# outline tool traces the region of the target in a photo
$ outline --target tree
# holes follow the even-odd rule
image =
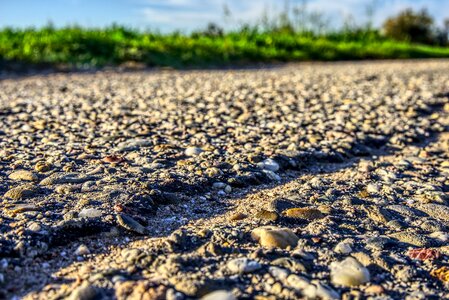
[[[436,38],[438,45],[444,46],[448,45],[449,41],[449,18],[446,18],[443,22],[443,26],[441,29],[437,29],[436,34]]]
[[[411,9],[406,9],[398,14],[398,15],[387,19],[383,25],[383,30],[385,35],[396,40],[430,44],[435,42],[433,27],[434,21],[432,17],[428,14],[427,10],[423,9],[419,12],[415,12]]]

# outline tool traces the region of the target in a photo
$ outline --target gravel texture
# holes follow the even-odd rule
[[[447,297],[446,285],[449,280],[449,60],[303,64],[268,69],[214,71],[100,72],[92,74],[54,74],[0,80],[0,298],[51,299],[299,299],[439,299]]]

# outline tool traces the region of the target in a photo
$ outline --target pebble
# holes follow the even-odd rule
[[[274,172],[277,172],[280,168],[279,164],[274,160],[269,158],[259,163],[258,162],[258,166],[262,169],[267,170]]]
[[[86,255],[90,253],[90,251],[88,247],[84,244],[80,244],[82,245],[79,245],[77,249],[75,250],[74,254],[78,256]]]
[[[103,162],[114,164],[117,164],[122,162],[126,160],[123,157],[115,155],[109,155],[103,158]]]
[[[371,183],[366,186],[366,191],[370,194],[375,194],[379,193],[381,189],[380,185],[373,183]]]
[[[48,163],[43,161],[38,161],[40,162],[37,162],[34,168],[36,172],[43,173],[50,171],[52,167],[52,165]]]
[[[267,176],[270,179],[274,181],[281,181],[282,179],[279,175],[274,172],[270,170],[263,170],[263,171]]]
[[[80,174],[74,173],[55,173],[45,178],[39,183],[40,185],[47,186],[59,184],[63,184],[72,183],[72,184],[83,183],[90,180],[94,179],[94,177],[88,176],[80,176]]]
[[[120,225],[124,228],[130,231],[138,233],[143,235],[147,233],[147,229],[131,217],[127,215],[123,214],[117,214],[117,221],[119,225]]]
[[[80,286],[72,291],[70,295],[67,299],[70,300],[94,300],[98,298],[99,298],[99,294],[98,290],[94,287],[90,285],[85,284],[81,286]]]
[[[259,210],[255,215],[256,218],[269,221],[274,221],[278,220],[279,216],[276,212],[270,211],[263,209],[261,210]]]
[[[324,217],[324,215],[320,210],[313,208],[291,208],[284,211],[283,210],[283,215],[290,218],[299,219],[311,220],[320,219]]]
[[[103,213],[101,210],[94,208],[85,208],[81,210],[78,215],[81,218],[93,218],[100,217],[104,214]]]
[[[37,222],[30,222],[27,227],[27,229],[34,232],[38,232],[42,230],[42,226]]]
[[[192,157],[200,155],[203,151],[202,149],[197,147],[192,146],[187,148],[186,148],[184,152],[185,155],[188,156]]]
[[[276,266],[282,267],[296,273],[297,272],[305,272],[307,271],[305,266],[299,261],[293,258],[289,257],[283,257],[276,259],[271,262],[271,265]]]
[[[231,273],[236,274],[252,273],[258,270],[262,267],[257,261],[250,260],[247,258],[237,258],[229,261],[228,260],[227,267]]]
[[[370,271],[361,264],[353,257],[346,257],[343,261],[331,263],[330,267],[331,275],[331,280],[334,285],[338,285],[348,287],[357,286],[370,281]]]
[[[382,294],[386,291],[385,290],[381,285],[370,285],[365,289],[365,293],[369,294],[380,295],[378,294]]]
[[[38,179],[37,175],[30,171],[22,170],[18,170],[16,171],[15,171],[8,176],[9,179],[14,180],[35,181],[39,180]]]
[[[287,228],[282,228],[271,226],[262,226],[264,227],[259,227],[253,230],[251,234],[252,238],[262,246],[265,247],[271,248],[271,247],[284,249],[288,247],[295,248],[299,240],[298,236],[294,232]]]
[[[302,291],[303,296],[307,297],[307,299],[316,299],[331,300],[340,299],[340,297],[339,293],[328,286],[319,282],[315,284],[310,284],[305,288]]]
[[[237,300],[237,299],[232,293],[225,290],[219,290],[212,292],[202,297],[201,300]]]
[[[9,198],[15,200],[21,199],[28,198],[36,194],[37,188],[33,186],[29,185],[22,185],[11,189],[7,191],[4,195],[5,198]]]
[[[335,252],[341,254],[348,254],[352,252],[352,248],[350,244],[345,242],[341,242],[337,244],[334,249]]]
[[[294,274],[292,274],[288,276],[286,280],[286,284],[291,287],[301,291],[308,287],[311,283],[310,282],[307,278]]]
[[[285,281],[289,274],[290,274],[289,271],[283,268],[278,267],[270,266],[268,270],[271,275],[278,280]]]

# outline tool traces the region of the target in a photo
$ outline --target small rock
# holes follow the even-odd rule
[[[234,274],[252,273],[253,272],[260,269],[261,265],[256,261],[250,260],[247,258],[235,258],[237,259],[230,260],[227,264],[227,268]]]
[[[223,172],[219,169],[215,167],[210,167],[205,170],[204,174],[209,177],[216,177],[223,174]]]
[[[12,180],[16,180],[33,181],[37,181],[38,179],[37,175],[31,172],[32,171],[21,170],[17,170],[9,175],[8,178]]]
[[[324,213],[323,215],[320,210],[313,208],[292,208],[285,210],[283,213],[283,215],[290,218],[301,219],[312,220],[319,219],[324,217]]]
[[[259,227],[253,230],[251,234],[252,238],[259,243],[262,247],[277,248],[282,248],[284,249],[288,247],[292,247],[292,248],[296,246],[299,240],[298,236],[294,232],[287,228],[282,228],[271,226],[262,226],[264,227]]]
[[[268,170],[274,172],[278,171],[280,167],[278,163],[275,160],[271,159],[267,159],[257,164],[261,169]]]
[[[224,290],[219,290],[212,292],[202,297],[201,300],[237,300],[237,299],[231,292]]]
[[[278,266],[289,270],[292,272],[305,272],[307,271],[305,266],[299,261],[293,258],[289,257],[281,257],[271,262],[271,265]]]
[[[35,168],[34,166],[35,171],[42,173],[49,171],[52,167],[51,164],[48,163],[44,161],[40,161],[36,163]]]
[[[78,215],[81,218],[93,218],[102,216],[103,212],[101,210],[93,208],[85,208],[81,210]]]
[[[331,280],[333,284],[347,287],[356,286],[370,281],[370,274],[368,270],[353,257],[348,257],[342,261],[331,263],[330,267],[331,275]]]
[[[276,221],[279,217],[279,216],[276,212],[270,211],[263,209],[261,210],[259,210],[255,215],[256,218],[263,220],[272,221]]]
[[[315,284],[310,284],[302,290],[302,294],[308,299],[320,299],[327,300],[340,299],[340,294],[328,286],[319,282]]]
[[[373,259],[367,254],[363,252],[355,252],[350,255],[352,256],[365,267],[368,266],[373,263]]]
[[[68,300],[91,300],[98,299],[99,297],[99,293],[96,288],[90,285],[82,285],[73,290],[68,298]]]
[[[286,284],[287,285],[298,290],[302,290],[309,286],[310,285],[310,281],[306,278],[295,274],[292,274],[287,277]]]
[[[329,300],[340,299],[340,297],[339,293],[324,283],[319,282],[315,284],[316,286],[316,295],[320,298],[318,299]]]
[[[86,245],[82,244],[75,250],[74,254],[79,256],[86,255],[90,253],[90,251]]]
[[[7,191],[4,195],[5,198],[9,198],[15,200],[27,198],[32,196],[36,193],[37,189],[34,187],[30,185],[22,185],[11,189]]]
[[[377,184],[371,183],[366,186],[366,191],[370,194],[375,194],[379,193],[381,189],[379,185]]]
[[[263,170],[263,171],[267,176],[270,179],[274,181],[281,181],[282,178],[274,172],[270,170]]]
[[[45,178],[38,184],[45,186],[53,185],[58,184],[62,184],[71,183],[76,184],[83,183],[90,180],[94,179],[94,177],[90,176],[79,176],[79,174],[75,173],[55,173]]]
[[[115,155],[110,155],[103,158],[103,162],[114,164],[117,164],[122,162],[126,160],[123,157]]]
[[[27,227],[27,229],[34,232],[38,232],[42,230],[42,226],[39,223],[35,222],[30,222]]]
[[[147,229],[136,221],[131,217],[127,215],[123,214],[117,214],[117,220],[119,225],[128,230],[131,231],[141,234],[145,234],[147,233]]]
[[[232,187],[230,185],[226,185],[224,189],[224,191],[228,194],[232,192]]]
[[[283,268],[272,266],[270,266],[269,269],[269,273],[277,280],[283,281],[287,278],[290,273],[289,271]]]
[[[385,290],[384,289],[381,285],[370,285],[372,286],[368,286],[365,290],[365,293],[370,294],[374,294],[378,295],[379,294],[383,294]]]
[[[186,148],[184,152],[186,156],[191,156],[189,157],[197,156],[204,151],[202,149],[197,147],[192,146],[187,148]]]
[[[348,254],[352,252],[352,248],[350,244],[345,242],[341,242],[337,244],[334,249],[335,252],[341,254]]]
[[[222,189],[224,189],[226,187],[226,183],[222,182],[214,182],[212,186],[212,188],[217,190]]]

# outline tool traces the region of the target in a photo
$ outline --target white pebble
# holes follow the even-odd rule
[[[349,244],[345,242],[341,242],[337,244],[334,249],[335,252],[341,254],[348,254],[352,252],[352,248],[351,248],[350,244]]]
[[[255,271],[261,268],[261,265],[256,261],[250,260],[247,258],[237,258],[229,261],[227,264],[228,269],[234,274],[250,273]]]
[[[268,170],[274,172],[278,171],[280,167],[278,163],[275,160],[271,159],[267,159],[262,162],[258,163],[258,166],[263,169],[266,170]]]
[[[86,245],[82,244],[75,250],[75,255],[85,255],[90,253],[90,251]]]
[[[193,147],[190,147],[186,148],[184,153],[185,153],[186,156],[197,156],[202,152],[204,151],[200,148],[196,147],[191,146]]]
[[[238,299],[230,292],[225,290],[219,290],[212,292],[202,297],[201,300],[234,300]]]
[[[360,264],[354,257],[348,257],[342,261],[331,263],[330,267],[331,273],[331,280],[334,285],[339,285],[348,287],[353,286],[357,286],[364,283],[370,281],[370,274],[367,268]]]
[[[99,217],[102,215],[102,211],[94,208],[85,208],[80,211],[78,216],[81,218],[92,218]]]

